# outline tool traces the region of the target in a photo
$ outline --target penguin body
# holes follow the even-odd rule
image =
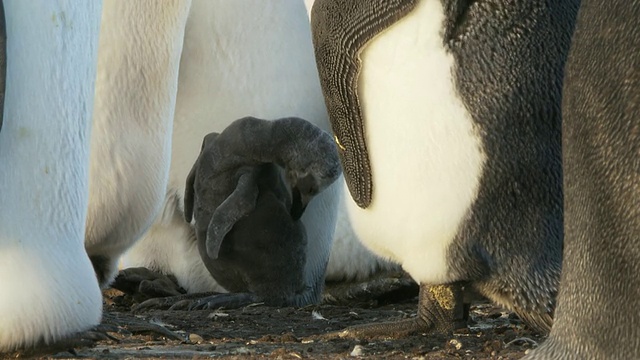
[[[90,262],[83,248],[83,235],[87,201],[90,119],[96,65],[101,5],[97,3],[75,4],[34,3],[3,1],[3,6],[6,20],[7,48],[6,96],[3,111],[4,117],[0,140],[0,253],[0,353],[22,347],[30,347],[42,341],[50,342],[99,323],[102,309],[102,297]],[[53,24],[50,15],[64,12],[74,24],[74,29]],[[64,56],[63,45],[75,47],[74,56]]]
[[[309,303],[311,284],[306,283],[304,269],[306,260],[307,234],[300,219],[311,199],[333,183],[341,174],[339,160],[332,138],[326,133],[303,119],[287,118],[270,121],[248,117],[235,121],[221,133],[212,133],[205,136],[200,154],[187,177],[184,204],[185,219],[189,224],[193,217],[199,252],[203,262],[216,281],[226,289],[233,292],[250,292],[266,303],[272,305],[304,305]]]
[[[0,249],[0,352],[51,344],[97,325],[101,319],[102,299],[98,282],[103,285],[109,282],[117,256],[140,235],[159,209],[162,199],[157,190],[166,188],[166,173],[169,167],[168,152],[178,64],[189,1],[166,1],[162,7],[135,2],[97,1],[88,3],[3,1],[2,5],[6,15],[7,47],[6,97],[0,143]],[[96,160],[92,146],[92,129],[102,147],[111,148],[96,158],[102,163],[90,165],[90,159]],[[106,116],[92,125],[94,104]],[[109,65],[122,71],[109,72],[99,59],[102,55],[109,59]],[[113,201],[112,194],[128,196],[134,194],[124,203]],[[95,235],[98,228],[104,231],[100,236],[84,238],[85,232]],[[131,138],[122,134],[141,137],[133,148]],[[137,165],[136,171],[128,171],[131,163]],[[113,238],[114,234],[123,235],[123,239]],[[107,45],[107,53],[98,49]],[[135,186],[147,183],[146,189]]]
[[[616,1],[582,0],[567,66],[563,96],[563,151],[565,202],[565,250],[562,276],[554,324],[549,338],[526,359],[640,359],[640,311],[640,207],[640,133],[638,129],[640,122],[640,31],[633,24],[640,15],[640,4],[636,2]]]
[[[524,3],[447,1],[348,2],[337,0],[316,0],[311,14],[318,68],[345,175],[353,200],[348,210],[355,230],[360,239],[378,255],[397,261],[421,286],[467,282],[488,298],[515,311],[531,325],[542,331],[549,330],[561,265],[562,241],[562,178],[560,146],[560,104],[562,75],[578,1],[565,1],[552,4],[539,0]]]
[[[245,169],[241,169],[257,191],[254,207],[248,214],[237,221],[225,236],[220,246],[217,256],[213,259],[207,252],[206,232],[198,237],[198,246],[202,260],[214,279],[227,290],[234,293],[249,292],[257,296],[258,300],[269,305],[282,306],[297,305],[296,300],[305,293],[304,268],[306,257],[306,232],[300,220],[293,220],[290,213],[292,200],[276,165],[266,164]],[[208,187],[217,185],[215,182],[201,185]],[[201,226],[196,219],[196,227]],[[206,221],[204,227],[210,223]]]
[[[340,179],[342,189],[338,207],[337,222],[330,257],[327,267],[326,278],[326,282],[340,283],[343,282],[363,282],[373,278],[379,274],[397,273],[401,272],[401,268],[398,264],[383,258],[375,254],[363,244],[355,233],[348,212],[347,205],[351,200],[346,184],[343,179]]]

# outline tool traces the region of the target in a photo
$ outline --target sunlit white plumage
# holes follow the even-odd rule
[[[373,192],[371,205],[366,209],[361,209],[352,201],[348,202],[353,226],[360,239],[377,254],[402,264],[403,268],[418,282],[438,284],[456,280],[450,277],[447,267],[447,248],[451,244],[466,213],[476,198],[484,160],[479,136],[474,133],[472,119],[454,88],[453,68],[454,62],[453,55],[445,51],[441,33],[444,16],[441,1],[425,0],[419,2],[413,11],[373,39],[361,52],[362,66],[358,84],[368,150],[372,163]]]
[[[99,322],[102,305],[101,295],[89,259],[84,251],[83,238],[87,199],[90,122],[101,4],[97,2],[75,3],[4,1],[8,40],[8,63],[4,121],[0,137],[0,278],[0,352],[41,340],[50,341],[72,332],[85,329]]]

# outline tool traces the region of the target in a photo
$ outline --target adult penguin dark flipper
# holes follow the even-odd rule
[[[313,39],[320,78],[344,172],[353,200],[349,207],[351,222],[360,239],[373,251],[400,264],[421,286],[418,329],[424,332],[452,329],[457,316],[441,305],[461,302],[460,282],[466,284],[493,301],[519,314],[530,326],[544,333],[550,329],[561,267],[562,249],[561,89],[564,67],[579,0],[550,1],[536,0],[514,3],[507,1],[423,0],[367,1],[317,0],[312,11]],[[428,295],[433,291],[451,296],[430,299]],[[432,313],[448,315],[430,317]]]
[[[583,0],[581,6],[568,62],[564,88],[563,107],[563,147],[565,202],[565,248],[563,269],[555,321],[549,339],[526,359],[640,359],[640,179],[640,30],[636,24],[640,14],[640,2],[621,0]]]

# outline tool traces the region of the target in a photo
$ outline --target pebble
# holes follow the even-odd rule
[[[354,357],[363,356],[364,352],[364,350],[363,346],[359,345],[355,345],[353,349],[350,354],[350,356]]]
[[[204,340],[200,335],[193,333],[189,335],[189,341],[193,343],[200,343],[204,341]]]
[[[456,339],[451,339],[449,342],[449,344],[455,348],[456,350],[460,350],[462,347],[462,343]]]

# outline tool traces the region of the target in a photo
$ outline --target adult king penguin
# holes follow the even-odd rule
[[[178,66],[190,2],[103,1],[38,1],[5,0],[1,3],[6,16],[6,97],[0,144],[0,352],[53,343],[96,325],[101,319],[102,298],[98,283],[108,283],[117,255],[149,226],[162,204],[169,166],[172,116],[176,98]],[[94,94],[96,111],[102,111],[102,116],[94,116]],[[85,223],[88,242],[85,250]]]
[[[636,1],[614,0],[582,0],[568,62],[564,88],[563,107],[563,145],[565,212],[565,250],[562,277],[555,320],[549,339],[526,359],[640,359],[640,181],[640,31],[635,24],[640,16],[640,3]]]
[[[531,1],[402,0],[316,0],[311,17],[315,53],[325,99],[352,200],[349,209],[353,226],[360,239],[374,252],[399,263],[421,285],[418,319],[347,330],[343,336],[420,331],[450,331],[461,315],[459,285],[470,286],[497,303],[515,311],[526,322],[542,332],[550,328],[561,267],[562,245],[561,114],[560,106],[563,71],[579,1]]]

